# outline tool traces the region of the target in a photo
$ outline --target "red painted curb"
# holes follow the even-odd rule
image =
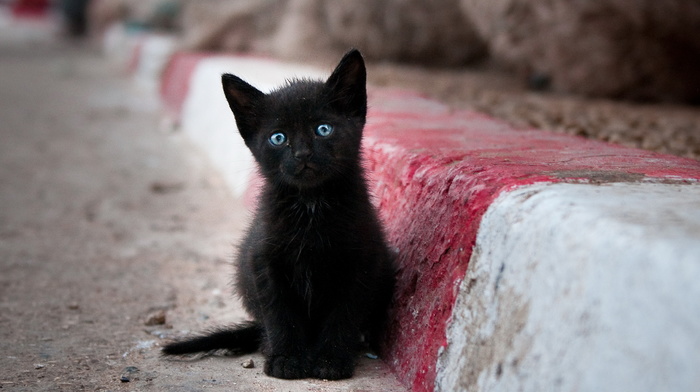
[[[467,111],[450,112],[447,108],[426,111],[424,99],[404,94],[392,100],[385,91],[372,97],[373,106],[370,112],[365,145],[368,164],[374,183],[374,190],[391,244],[399,250],[398,262],[400,267],[396,300],[389,336],[393,338],[386,350],[391,365],[401,380],[417,391],[433,391],[436,372],[435,366],[440,348],[446,344],[445,332],[460,283],[465,274],[481,219],[487,208],[500,193],[519,186],[540,182],[582,181],[595,183],[651,180],[664,181],[700,181],[700,161],[658,154],[569,136],[534,130],[518,130],[485,115]],[[389,110],[383,102],[391,102]]]
[[[573,137],[535,130],[518,130],[501,121],[470,111],[452,111],[440,103],[422,98],[414,93],[399,90],[371,89],[370,94],[370,109],[364,146],[367,165],[390,242],[398,251],[399,272],[397,294],[385,354],[400,380],[417,391],[433,391],[436,372],[435,366],[439,351],[446,343],[446,330],[460,283],[465,274],[481,219],[489,206],[500,193],[520,186],[540,182],[580,181],[593,183],[647,181],[697,182],[700,178],[700,162]],[[161,95],[167,109],[179,118],[188,89],[190,76],[201,59],[212,56],[202,53],[176,53],[166,68],[161,85]]]
[[[182,111],[185,99],[189,90],[189,83],[192,75],[196,67],[202,59],[213,57],[209,54],[196,52],[176,52],[168,62],[161,76],[160,91],[160,96],[167,114],[176,119],[180,119],[182,115]]]
[[[48,0],[17,0],[11,7],[11,9],[13,16],[21,18],[44,18],[48,16],[49,12],[50,5]]]
[[[217,53],[197,52],[190,52],[180,51],[173,54],[167,63],[163,71],[160,82],[160,95],[167,113],[177,119],[181,119],[183,106],[188,93],[190,80],[197,66],[201,60],[215,58],[235,58],[250,57],[246,55],[235,56]],[[133,55],[140,56],[140,48],[135,48]],[[132,67],[129,71],[134,71],[136,67]],[[138,65],[138,59],[134,62]]]

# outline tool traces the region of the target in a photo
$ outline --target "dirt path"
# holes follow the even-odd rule
[[[0,31],[0,155],[0,389],[11,391],[232,391],[297,391],[402,390],[381,361],[362,359],[355,378],[342,382],[304,380],[291,382],[271,379],[261,374],[262,357],[256,355],[239,358],[212,357],[197,361],[170,361],[159,358],[158,346],[165,338],[241,319],[245,316],[229,293],[231,255],[248,213],[228,192],[220,177],[181,135],[160,131],[157,100],[137,91],[94,51],[54,41],[45,35],[19,41]],[[256,368],[246,370],[239,364],[252,357]]]

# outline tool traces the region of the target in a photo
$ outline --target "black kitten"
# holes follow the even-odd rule
[[[252,352],[260,348],[267,359],[263,370],[270,376],[291,379],[313,377],[324,379],[340,379],[352,376],[358,350],[363,336],[375,345],[393,292],[394,268],[377,215],[371,204],[361,162],[360,147],[367,109],[365,64],[360,53],[355,49],[347,53],[326,82],[303,80],[294,81],[266,95],[234,75],[222,75],[224,91],[242,137],[254,156],[265,180],[254,219],[240,248],[237,263],[237,291],[254,321],[165,346],[163,351],[167,356],[223,349],[238,353]]]

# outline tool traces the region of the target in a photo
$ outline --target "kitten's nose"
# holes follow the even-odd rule
[[[293,154],[295,159],[299,160],[308,159],[311,155],[311,150],[307,147],[303,146],[296,149],[295,150]]]

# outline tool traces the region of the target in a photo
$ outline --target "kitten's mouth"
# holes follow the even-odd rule
[[[306,162],[298,165],[295,170],[294,173],[295,176],[303,176],[311,174],[314,174],[318,172],[318,167],[314,164],[310,162]]]
[[[316,186],[321,180],[322,174],[319,168],[316,164],[308,162],[297,164],[297,166],[292,170],[287,171],[290,175],[290,180],[298,186],[306,187],[309,186]]]

